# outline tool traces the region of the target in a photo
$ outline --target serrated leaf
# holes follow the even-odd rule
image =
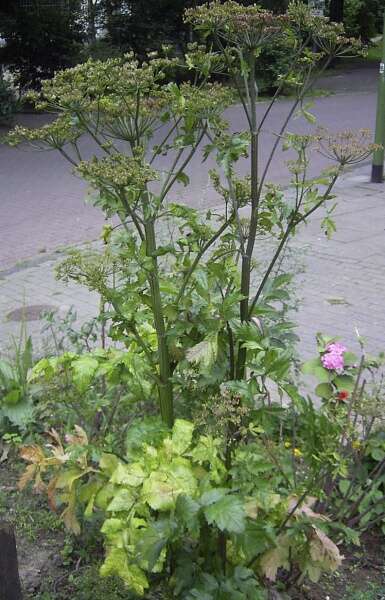
[[[129,465],[124,465],[121,463],[119,463],[116,469],[113,473],[109,482],[121,485],[125,485],[135,487],[141,485],[146,476],[146,475],[140,463],[133,463]]]
[[[226,495],[225,497],[212,504],[204,509],[204,513],[207,521],[210,525],[214,523],[221,531],[227,531],[230,533],[242,533],[245,528],[245,519],[246,515],[243,502],[239,497],[232,495]]]
[[[181,455],[187,450],[191,443],[192,438],[194,429],[194,424],[188,421],[180,419],[177,419],[174,424],[173,428],[172,437],[172,445],[173,451],[177,454]]]
[[[75,384],[80,391],[84,391],[90,383],[99,365],[98,361],[90,355],[85,354],[81,356],[76,360],[72,361],[73,379]]]
[[[0,415],[7,417],[12,424],[18,427],[23,430],[33,421],[34,415],[34,409],[33,405],[29,402],[25,400],[14,405],[4,405],[0,411]]]
[[[218,349],[218,339],[216,334],[208,337],[194,346],[188,349],[186,353],[186,357],[189,362],[196,363],[200,364],[206,368],[213,364],[216,358]]]
[[[107,508],[107,512],[117,512],[128,511],[132,506],[135,500],[135,498],[130,490],[123,488],[118,491],[114,496],[112,500],[109,504]]]
[[[179,494],[194,495],[197,487],[197,483],[189,463],[182,459],[177,459],[172,462],[168,468],[161,471],[155,471],[143,482],[143,499],[155,510],[164,511],[174,509]]]
[[[161,519],[151,524],[146,528],[140,528],[138,531],[138,537],[135,549],[135,555],[140,560],[144,560],[147,564],[147,568],[149,571],[153,571],[156,564],[158,562],[162,552],[175,529],[175,523],[167,519]]]
[[[145,590],[149,587],[148,581],[143,571],[136,565],[130,564],[127,559],[126,551],[122,548],[113,547],[109,551],[107,556],[100,570],[102,576],[106,576],[116,575],[120,577],[132,591],[141,596],[143,595]]]
[[[206,507],[211,505],[223,498],[224,498],[228,491],[226,488],[214,488],[212,489],[207,491],[203,493],[200,499],[200,501],[201,505]]]
[[[180,495],[177,500],[176,505],[176,515],[193,535],[198,536],[199,532],[199,523],[198,514],[201,508],[198,502],[197,502],[192,498],[188,496],[184,495]]]

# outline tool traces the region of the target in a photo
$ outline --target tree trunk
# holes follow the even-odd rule
[[[344,18],[344,0],[330,0],[330,20],[333,22],[342,23]]]
[[[9,524],[3,521],[0,521],[0,600],[22,600],[22,596],[21,587],[18,569],[18,562],[15,537],[13,527]]]
[[[94,0],[88,0],[88,34],[89,42],[91,43],[95,42],[96,38],[96,25],[95,21],[96,13],[96,6],[94,2]]]

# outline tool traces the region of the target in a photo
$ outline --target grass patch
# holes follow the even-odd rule
[[[369,62],[381,62],[382,58],[382,39],[381,38],[376,44],[369,47],[367,53],[366,60]]]
[[[373,583],[368,585],[370,586],[365,590],[352,587],[347,588],[346,592],[342,600],[385,600],[385,584],[377,584]]]

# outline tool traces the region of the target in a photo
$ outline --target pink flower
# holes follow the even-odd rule
[[[325,369],[331,370],[342,371],[344,367],[344,360],[342,354],[334,352],[327,351],[321,358],[322,363]]]
[[[341,344],[337,342],[336,343],[332,343],[327,346],[326,351],[328,352],[342,355],[345,351],[346,353],[347,348]]]

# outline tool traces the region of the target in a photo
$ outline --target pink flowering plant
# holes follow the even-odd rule
[[[318,357],[305,362],[302,368],[302,372],[306,375],[313,375],[318,379],[319,383],[315,389],[315,393],[324,400],[346,400],[349,396],[353,389],[358,366],[358,359],[354,353],[348,351],[348,348],[336,338],[332,338],[319,334],[317,337]]]

